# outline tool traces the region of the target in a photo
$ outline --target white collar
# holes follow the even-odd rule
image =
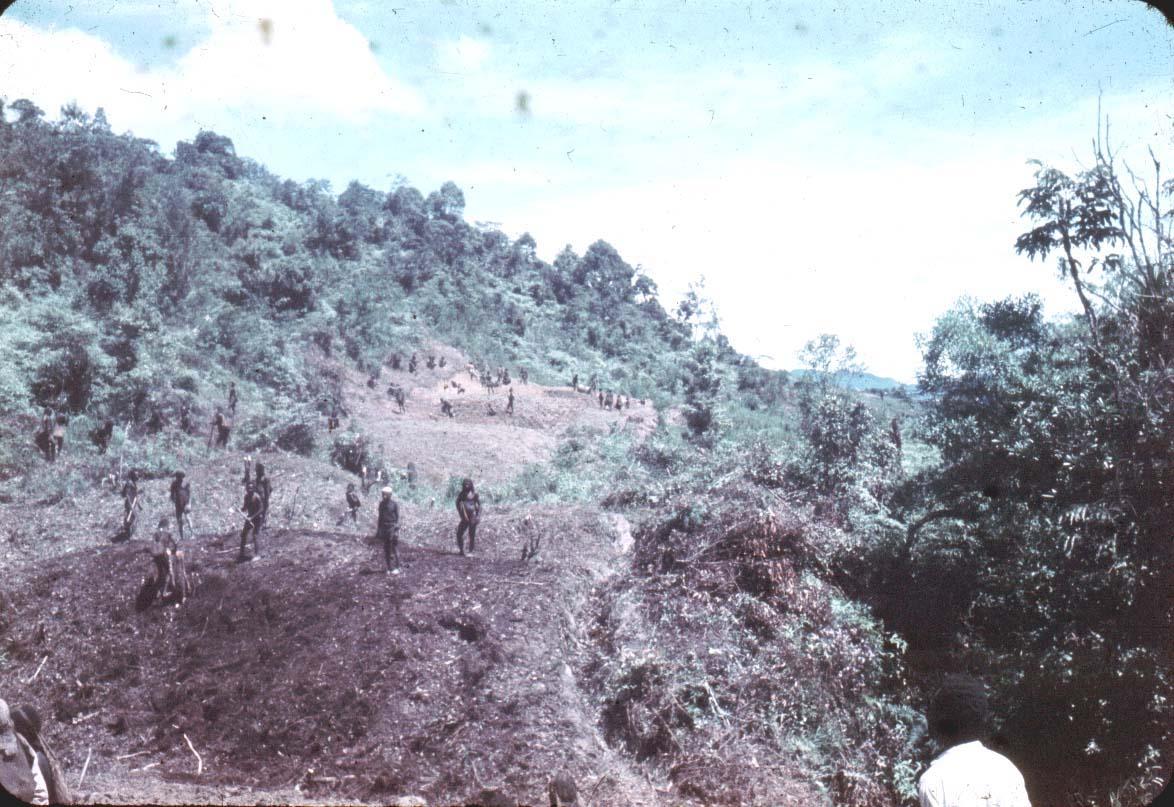
[[[937,758],[941,759],[949,755],[963,755],[986,749],[980,740],[973,740],[967,742],[961,743],[951,746],[940,753]]]

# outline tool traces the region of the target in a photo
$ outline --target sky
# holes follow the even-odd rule
[[[985,300],[1034,291],[1057,316],[1076,307],[1052,264],[1031,263],[1013,252],[1014,238],[1029,225],[1017,214],[1016,192],[1032,183],[1032,157],[1071,171],[1090,164],[1099,111],[1108,117],[1110,141],[1132,167],[1145,169],[1148,145],[1163,159],[1174,152],[1174,32],[1158,12],[1139,2],[719,2],[484,2],[385,0],[17,0],[0,18],[0,98],[29,98],[52,115],[72,100],[88,111],[103,107],[114,130],[156,140],[164,154],[205,128],[232,138],[238,152],[293,180],[327,179],[338,193],[353,179],[383,191],[404,180],[427,193],[450,179],[465,191],[469,221],[492,223],[514,237],[530,231],[548,261],[569,244],[579,254],[600,238],[656,280],[668,306],[701,277],[734,346],[772,367],[793,368],[803,342],[827,332],[854,346],[869,371],[911,382],[921,364],[916,338],[961,296]]]

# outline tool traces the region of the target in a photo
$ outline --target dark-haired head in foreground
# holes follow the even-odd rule
[[[972,677],[963,675],[951,675],[946,677],[930,705],[927,717],[931,734],[945,745],[949,746],[985,738],[989,730],[990,715],[986,690],[982,682]]]
[[[1013,763],[1002,755],[985,747],[981,741],[989,732],[990,714],[986,690],[981,681],[969,676],[953,675],[946,677],[929,706],[927,718],[931,734],[945,748],[921,776],[918,783],[918,793],[921,807],[966,807],[977,803],[993,807],[1030,807],[1023,777]]]

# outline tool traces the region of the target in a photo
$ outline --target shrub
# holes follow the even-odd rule
[[[360,475],[364,466],[374,471],[373,458],[369,450],[369,440],[362,434],[348,433],[335,438],[331,449],[330,458],[332,463],[345,470]]]
[[[313,453],[316,443],[316,431],[313,425],[304,422],[288,423],[277,431],[276,446],[283,450],[297,453],[308,457]]]
[[[872,805],[911,797],[919,718],[900,698],[887,695],[901,678],[900,643],[889,642],[869,613],[846,598],[826,577],[836,542],[833,531],[799,507],[766,502],[755,487],[736,482],[690,494],[677,506],[636,531],[633,577],[614,581],[602,596],[596,631],[600,656],[588,669],[588,678],[600,695],[607,737],[639,758],[660,760],[678,786],[713,804],[763,803],[788,797],[778,788],[817,786],[833,794],[837,804]],[[795,761],[786,773],[740,774],[749,755]],[[717,770],[738,778],[736,786],[723,784]],[[899,782],[890,773],[903,771]]]

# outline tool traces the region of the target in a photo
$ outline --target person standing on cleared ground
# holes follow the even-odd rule
[[[460,519],[456,535],[459,553],[462,557],[466,555],[465,542],[465,533],[468,532],[468,552],[472,553],[475,549],[476,529],[479,522],[481,508],[478,494],[475,490],[473,481],[467,478],[462,481],[461,489],[456,500],[456,508]]]
[[[272,484],[265,471],[264,465],[258,460],[255,464],[255,476],[253,482],[256,491],[262,501],[262,511],[259,519],[256,523],[254,533],[255,537],[267,523],[270,502],[272,494]],[[243,483],[247,486],[250,482],[250,458],[245,458]]]
[[[156,531],[153,536],[151,551],[156,570],[155,579],[156,597],[162,599],[168,592],[169,586],[173,587],[173,578],[172,559],[176,546],[172,534],[167,530],[168,520],[165,516],[160,518]]]
[[[270,505],[272,494],[272,483],[266,473],[262,462],[255,462],[255,483],[257,492],[261,496],[263,504],[263,508],[260,522],[258,526],[258,532],[262,528],[268,526],[268,517],[270,510]]]
[[[131,469],[121,491],[124,502],[124,517],[122,533],[123,537],[128,539],[134,535],[138,513],[141,508],[141,495],[138,485],[138,475],[136,470]]]
[[[358,511],[361,505],[361,500],[356,492],[354,483],[348,483],[345,496],[347,507],[347,511],[354,525],[357,525],[357,519]]]
[[[523,543],[521,557],[522,562],[526,562],[537,557],[539,548],[540,538],[540,534],[534,526],[531,514],[527,513],[522,522]]]
[[[190,484],[185,481],[185,473],[181,470],[176,470],[169,490],[169,497],[174,507],[178,533],[181,541],[184,535],[185,520],[190,533],[191,531],[190,501],[191,495]]]
[[[253,540],[253,558],[259,557],[259,530],[263,514],[264,504],[262,498],[257,491],[253,481],[246,481],[246,492],[241,510],[246,514],[245,521],[240,534],[240,548],[238,559],[243,562],[249,558],[246,552],[247,542],[251,532]]]
[[[918,780],[920,807],[1031,807],[1022,775],[1009,759],[983,745],[981,739],[986,736],[990,719],[986,690],[981,682],[969,676],[952,675],[947,677],[931,703],[927,717],[931,734],[944,748]]]
[[[382,487],[381,492],[382,496],[378,508],[377,527],[376,538],[383,543],[386,569],[387,573],[398,573],[400,564],[398,554],[398,536],[399,518],[398,505],[392,498],[392,487]]]

